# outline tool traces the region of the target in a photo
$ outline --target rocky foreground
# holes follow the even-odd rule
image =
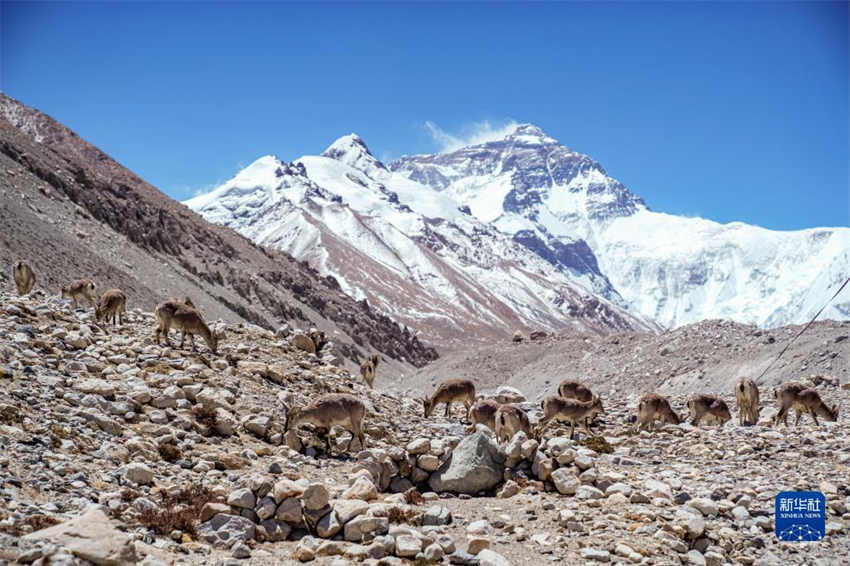
[[[494,565],[615,563],[630,564],[844,564],[850,551],[850,458],[845,408],[837,421],[814,428],[806,416],[797,429],[766,427],[774,408],[763,408],[759,427],[739,427],[736,418],[723,428],[668,425],[656,433],[632,432],[633,407],[624,399],[603,397],[606,413],[594,427],[599,436],[570,439],[553,427],[541,443],[520,433],[500,447],[486,429],[466,431],[457,408],[447,420],[439,406],[430,420],[422,417],[420,401],[368,390],[359,377],[294,346],[296,334],[270,332],[247,325],[214,324],[225,335],[215,356],[198,340],[198,352],[170,347],[154,344],[152,314],[130,311],[123,327],[113,330],[92,323],[90,311],[74,311],[55,298],[0,296],[0,563],[75,564],[265,564],[438,563]],[[311,430],[284,431],[287,407],[300,406],[324,392],[352,392],[367,401],[366,448],[352,445],[351,434],[332,429],[328,445]],[[827,538],[817,543],[777,543],[773,534],[774,495],[788,489],[824,491],[828,503]],[[823,398],[846,406],[848,392],[836,378],[816,379]]]

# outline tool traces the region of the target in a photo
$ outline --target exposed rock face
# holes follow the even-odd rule
[[[478,431],[464,438],[455,448],[451,456],[429,479],[429,485],[437,493],[450,492],[473,494],[490,489],[502,481],[504,468],[505,456],[501,451],[491,435],[483,431]]]

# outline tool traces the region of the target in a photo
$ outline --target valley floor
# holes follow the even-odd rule
[[[439,407],[432,418],[424,419],[419,399],[366,388],[360,378],[292,347],[288,341],[256,327],[215,323],[226,334],[214,356],[197,340],[198,353],[169,347],[154,344],[152,314],[139,311],[128,312],[126,325],[109,333],[91,321],[91,312],[73,312],[54,297],[17,298],[3,292],[0,301],[0,563],[32,563],[52,553],[53,563],[85,563],[40,540],[37,529],[73,519],[95,504],[108,517],[107,538],[98,539],[89,557],[104,563],[109,540],[130,546],[135,558],[147,564],[295,564],[308,557],[313,564],[402,564],[408,561],[391,555],[375,559],[377,539],[321,541],[296,528],[287,541],[252,541],[222,548],[207,541],[211,523],[203,522],[195,533],[158,533],[143,512],[161,506],[162,496],[190,486],[205,486],[207,495],[227,514],[269,487],[324,484],[336,512],[358,496],[367,499],[363,517],[382,517],[391,506],[404,516],[391,518],[390,532],[400,547],[403,534],[441,546],[454,563],[533,565],[606,563],[645,564],[839,565],[850,555],[850,441],[846,409],[836,422],[814,427],[806,416],[797,428],[766,427],[774,409],[763,393],[762,424],[740,428],[736,417],[723,428],[668,425],[656,433],[632,432],[633,402],[624,395],[601,390],[606,412],[593,429],[605,439],[586,446],[563,439],[564,430],[551,429],[544,447],[549,455],[556,444],[574,454],[562,464],[575,484],[570,490],[539,479],[526,464],[507,471],[518,493],[496,489],[472,496],[436,495],[421,485],[422,498],[386,493],[352,494],[352,480],[363,476],[362,465],[371,458],[427,444],[426,452],[442,457],[466,434],[458,407],[447,420]],[[337,453],[348,444],[347,434],[332,434],[333,458],[310,447],[297,452],[283,433],[286,407],[299,406],[325,392],[350,392],[367,401],[367,450],[349,458]],[[823,491],[828,501],[827,538],[813,543],[778,543],[773,533],[774,496],[790,489]],[[846,375],[819,384],[822,397],[847,409],[849,393]],[[672,365],[693,363],[684,344],[663,355]],[[462,554],[470,543],[496,551],[480,560]],[[397,382],[379,369],[376,385]],[[608,348],[613,337],[602,337],[592,347]],[[675,407],[684,405],[684,391],[673,393]],[[423,527],[424,515],[443,517]],[[243,508],[242,517],[257,517],[253,508]],[[528,402],[533,422],[538,403]]]

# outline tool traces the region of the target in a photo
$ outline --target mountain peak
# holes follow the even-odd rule
[[[372,167],[376,167],[380,169],[386,169],[385,166],[372,155],[363,139],[354,133],[352,133],[341,137],[334,141],[322,154],[323,157],[327,157],[341,162],[358,169],[365,171]]]
[[[505,138],[506,140],[521,141],[527,143],[547,144],[552,143],[557,143],[557,140],[548,135],[540,128],[534,124],[526,123],[516,125],[509,132]]]

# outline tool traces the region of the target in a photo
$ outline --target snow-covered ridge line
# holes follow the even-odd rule
[[[654,328],[652,324],[628,313],[621,299],[591,261],[576,261],[574,270],[544,259],[521,241],[476,218],[450,198],[390,170],[372,156],[364,142],[353,133],[337,140],[320,156],[305,156],[287,164],[273,156],[263,156],[213,191],[185,202],[212,222],[228,225],[259,244],[280,248],[314,265],[322,274],[335,276],[344,291],[358,299],[364,298],[384,312],[439,339],[457,339],[474,331],[482,339],[505,335],[519,327],[556,329],[570,327],[605,329]],[[561,260],[577,252],[564,249]]]
[[[724,225],[708,220],[651,212],[644,202],[607,174],[598,163],[555,142],[545,141],[522,145],[510,136],[501,141],[473,146],[449,153],[402,158],[389,164],[389,168],[428,185],[469,208],[473,214],[508,233],[580,239],[588,243],[598,261],[599,268],[633,310],[669,328],[705,319],[724,318],[768,327],[806,322],[828,298],[829,290],[850,274],[850,231],[846,228],[818,228],[788,232],[770,230],[737,222]],[[850,297],[840,298],[822,316],[837,319],[850,319]]]
[[[272,156],[262,157],[214,191],[186,203],[212,221],[229,225],[260,244],[278,247],[314,264],[323,274],[336,276],[345,291],[413,324],[431,325],[439,337],[475,327],[477,332],[507,332],[514,326],[554,328],[587,324],[600,327],[673,327],[705,319],[725,318],[766,327],[804,322],[817,310],[834,284],[850,274],[850,229],[822,228],[783,233],[740,223],[725,224],[655,212],[593,159],[565,147],[533,124],[517,124],[502,138],[440,154],[405,156],[386,165],[377,160],[360,137],[353,133],[337,139],[319,156],[304,156],[288,164]],[[823,316],[850,319],[850,299],[838,299]],[[595,311],[591,304],[602,305],[605,315]]]

